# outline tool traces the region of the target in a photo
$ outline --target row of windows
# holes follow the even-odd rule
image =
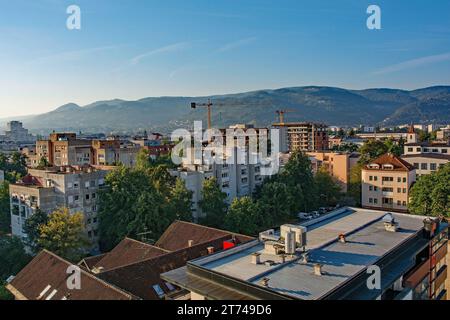
[[[392,177],[382,177],[382,181],[385,182],[394,182],[394,178]],[[407,178],[406,177],[400,178],[402,177],[397,177],[397,182],[400,183],[405,183],[407,182]],[[376,176],[369,176],[369,181],[378,181],[378,177]]]
[[[444,166],[444,164],[431,163],[430,164],[426,163],[414,163],[414,165],[415,169],[426,170],[436,171],[438,167],[441,168],[445,167]]]

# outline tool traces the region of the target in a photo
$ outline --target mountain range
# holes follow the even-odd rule
[[[322,122],[332,125],[396,125],[410,123],[450,123],[450,86],[437,86],[410,91],[395,89],[379,89],[353,90],[331,87],[308,86],[254,91],[245,93],[199,97],[151,97],[133,101],[119,100],[100,101],[84,106],[70,103],[57,108],[53,111],[37,115],[17,118],[24,122],[24,126],[35,132],[47,133],[52,130],[60,131],[107,132],[123,132],[149,130],[167,132],[179,127],[189,127],[195,119],[206,121],[206,108],[190,109],[190,102],[204,103],[210,98],[213,102],[213,125],[222,127],[237,123],[248,123],[266,127],[277,120],[276,110],[292,110],[285,115],[285,121],[311,121]]]

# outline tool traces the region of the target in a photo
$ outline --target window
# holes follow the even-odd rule
[[[384,182],[393,182],[394,181],[393,177],[383,177],[382,180]]]
[[[374,186],[374,191],[378,191],[378,187],[376,186]]]
[[[405,176],[403,179],[403,183],[406,183],[407,182],[407,178]]]
[[[165,293],[164,292],[159,285],[153,285],[153,289],[159,297],[160,298],[164,297]]]
[[[369,186],[369,191],[373,191],[373,186]]]
[[[402,182],[401,181],[401,177],[398,177],[397,180],[398,183]]]
[[[74,197],[74,201],[79,201],[79,196],[77,195],[75,196]]]
[[[421,166],[421,170],[428,170],[428,164],[426,163],[422,163]]]
[[[406,194],[407,193],[407,189],[405,188],[403,188],[403,193]]]
[[[404,200],[402,204],[405,208],[407,205],[406,200],[405,202]]]
[[[413,152],[413,148],[408,148],[408,152]]]
[[[432,171],[436,171],[437,169],[437,164],[435,163],[431,163],[430,166],[430,170]]]
[[[401,188],[397,188],[397,193],[401,193],[402,191],[402,189]]]
[[[171,291],[174,291],[176,289],[171,283],[165,282],[166,287]]]
[[[97,218],[93,218],[93,223],[97,223],[98,218],[97,220]]]
[[[416,149],[417,152],[421,152],[421,148],[420,147]]]
[[[441,153],[447,154],[448,152],[448,150],[446,149],[441,149]]]
[[[369,176],[369,181],[373,181],[373,176]]]
[[[399,206],[401,206],[401,201],[399,199],[397,202],[398,207]]]
[[[378,177],[376,176],[374,176],[374,181],[378,181]]]
[[[369,198],[369,203],[373,204],[371,203],[373,203],[373,198]]]
[[[387,187],[381,189],[383,190],[381,191],[386,192],[392,192],[395,190],[392,188],[385,188]]]
[[[419,169],[419,163],[414,163],[413,165],[415,169]]]
[[[90,195],[88,194],[86,194],[85,197],[86,200],[90,200]]]
[[[374,204],[378,204],[378,199],[374,198],[373,200]]]

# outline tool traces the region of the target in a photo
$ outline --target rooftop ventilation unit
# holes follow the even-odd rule
[[[398,224],[395,220],[394,216],[390,213],[387,214],[382,218],[384,225],[386,231],[391,232],[397,232],[398,228]]]
[[[307,228],[302,226],[286,224],[281,226],[281,237],[285,239],[288,232],[293,232],[295,236],[295,241],[297,249],[298,248],[306,247],[307,243]]]

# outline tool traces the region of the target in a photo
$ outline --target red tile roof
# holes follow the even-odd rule
[[[389,164],[393,166],[393,171],[406,171],[408,172],[414,170],[414,169],[413,165],[402,159],[393,155],[394,154],[387,153],[374,160],[370,161],[371,162],[367,165],[366,165],[364,169],[367,170],[383,170],[381,166]],[[374,168],[369,167],[374,164],[380,165],[380,169]]]
[[[32,300],[37,300],[41,294],[41,300],[46,300],[56,289],[56,292],[50,300],[61,300],[64,298],[68,300],[128,300],[137,299],[136,297],[100,279],[81,269],[81,290],[71,290],[67,288],[66,282],[68,278],[67,270],[71,263],[48,251],[44,250],[37,255],[11,282],[7,287],[13,294],[18,295],[25,299]],[[49,286],[47,291],[44,290]]]
[[[223,236],[230,235],[236,238],[240,243],[250,241],[255,239],[251,237],[233,233],[226,231],[208,227],[192,223],[181,221],[176,221],[171,224],[160,238],[155,245],[158,247],[173,251],[179,250],[188,247],[189,240],[192,240],[194,245],[206,242]]]
[[[94,265],[92,269],[98,269],[102,268],[102,272],[105,271],[122,266],[132,264],[168,253],[169,251],[138,241],[129,238],[125,238],[112,250],[108,253]]]

